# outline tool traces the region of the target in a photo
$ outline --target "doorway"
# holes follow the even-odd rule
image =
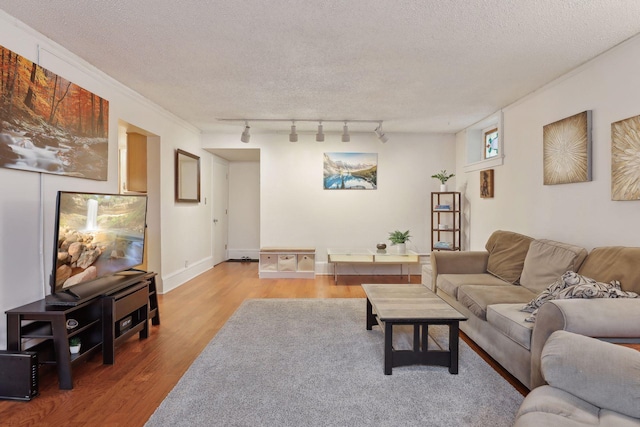
[[[161,276],[160,205],[160,137],[152,133],[119,119],[118,124],[118,143],[119,177],[118,192],[122,194],[146,194],[148,199],[147,203],[146,230],[144,263],[137,268],[158,273],[157,281],[158,289],[162,286]]]
[[[258,259],[260,244],[260,149],[220,149],[204,148],[214,154],[213,161],[212,207],[213,227],[212,241],[214,266],[228,260],[237,260]]]

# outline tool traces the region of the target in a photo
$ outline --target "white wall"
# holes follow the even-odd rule
[[[470,249],[483,249],[488,236],[496,229],[512,230],[538,238],[547,238],[577,244],[590,249],[597,246],[616,245],[638,246],[640,242],[640,201],[611,201],[611,123],[640,114],[640,82],[638,78],[640,67],[640,38],[636,37],[586,64],[573,72],[503,110],[505,165],[494,168],[495,197],[491,199],[479,199],[479,172],[464,174],[464,146],[466,139],[464,131],[456,136],[458,185],[466,187],[470,213]],[[542,137],[543,126],[585,110],[592,110],[592,132],[593,178],[592,182],[543,186]]]
[[[247,256],[257,260],[260,247],[260,162],[233,161],[229,163],[229,221],[228,248],[229,258],[236,259]]]
[[[415,134],[388,134],[390,142],[383,144],[371,133],[352,134],[350,143],[341,143],[339,134],[328,134],[324,143],[316,143],[312,134],[301,134],[297,143],[289,143],[287,134],[259,134],[252,128],[251,144],[242,144],[237,135],[203,134],[203,146],[207,148],[249,148],[260,147],[260,246],[316,247],[317,256],[317,272],[327,272],[327,248],[375,248],[376,242],[387,241],[389,231],[410,229],[413,237],[407,248],[426,254],[430,247],[429,221],[430,191],[439,191],[439,182],[429,176],[442,169],[454,169],[455,146],[453,135]],[[323,156],[324,152],[378,152],[378,190],[323,190]],[[352,275],[366,271],[354,268]]]
[[[158,135],[159,150],[153,150],[149,159],[164,172],[159,175],[157,170],[149,172],[154,176],[158,175],[160,182],[151,184],[157,191],[150,199],[150,207],[155,210],[148,215],[149,221],[157,221],[149,226],[149,242],[155,246],[149,250],[149,263],[160,275],[160,289],[166,291],[211,267],[211,243],[206,239],[198,239],[193,236],[211,235],[211,211],[202,205],[176,205],[174,201],[174,151],[178,147],[203,157],[203,191],[205,195],[211,192],[210,154],[200,148],[200,131],[125,87],[58,45],[57,45],[0,10],[0,44],[13,51],[109,101],[109,164],[107,181],[98,181],[0,168],[0,312],[43,298],[48,292],[48,277],[52,267],[55,200],[57,191],[118,192],[118,172],[117,143],[119,119]],[[0,348],[6,348],[6,318],[3,314],[0,318]],[[184,254],[193,260],[193,267],[187,271],[181,263]]]

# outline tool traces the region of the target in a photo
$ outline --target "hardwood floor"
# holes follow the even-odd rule
[[[29,402],[0,401],[0,426],[81,426],[90,425],[113,426],[142,426],[174,386],[202,350],[243,301],[252,298],[365,298],[360,283],[406,283],[406,276],[340,276],[338,285],[334,284],[332,276],[317,276],[315,280],[305,279],[258,279],[257,263],[228,262],[221,264],[165,295],[159,295],[161,326],[150,326],[149,338],[141,341],[134,337],[116,348],[115,365],[102,365],[101,355],[96,355],[86,363],[73,367],[74,386],[73,390],[59,390],[55,371],[48,367],[40,370],[40,395]],[[463,336],[496,370],[525,394],[526,389]],[[420,277],[412,275],[412,283],[420,283]]]

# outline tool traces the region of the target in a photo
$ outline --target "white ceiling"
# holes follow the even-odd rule
[[[62,45],[106,73],[204,131],[239,131],[241,124],[220,123],[216,118],[383,120],[386,132],[455,132],[474,123],[640,32],[640,1],[636,0],[293,0],[197,0],[177,2],[173,0],[0,0],[0,8]],[[267,128],[282,130],[285,124],[252,123],[252,130]],[[298,131],[311,130],[316,124],[300,124]],[[326,125],[325,130],[340,130],[340,123]],[[349,127],[368,129],[373,125],[356,124]]]

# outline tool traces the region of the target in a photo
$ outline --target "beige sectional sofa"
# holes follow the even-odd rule
[[[640,298],[594,299],[566,299],[549,301],[540,307],[534,324],[526,321],[531,313],[521,311],[522,307],[532,300],[567,271],[573,271],[601,282],[620,281],[622,290],[640,293],[640,248],[624,247],[609,247],[597,248],[588,253],[586,249],[574,245],[543,239],[537,239],[507,231],[495,231],[486,243],[486,251],[448,252],[432,252],[430,266],[423,270],[423,283],[431,288],[442,298],[470,318],[461,324],[459,328],[529,389],[545,384],[540,369],[540,356],[546,340],[557,329],[608,340],[640,340]]]
[[[634,350],[565,331],[555,331],[545,343],[541,359],[541,364],[544,377],[548,384],[537,388],[527,395],[516,416],[514,427],[536,427],[541,426],[568,427],[580,425],[628,427],[640,425],[640,352]]]

